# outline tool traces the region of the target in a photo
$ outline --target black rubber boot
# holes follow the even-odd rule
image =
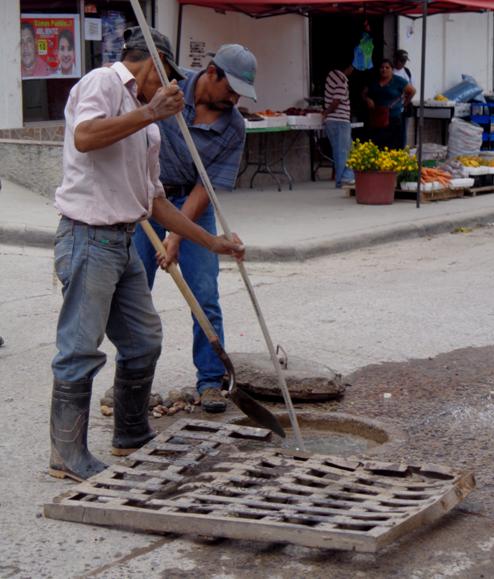
[[[114,430],[112,454],[119,456],[126,456],[142,446],[156,436],[156,432],[151,429],[148,418],[148,411],[151,389],[154,376],[154,366],[136,370],[130,370],[117,366],[114,384]]]
[[[87,449],[87,434],[92,384],[92,380],[84,380],[76,382],[67,382],[54,380],[52,398],[50,426],[51,452],[49,474],[58,478],[68,477],[78,481],[84,480],[106,469],[107,465],[98,460]]]

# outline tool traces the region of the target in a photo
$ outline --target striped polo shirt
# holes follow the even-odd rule
[[[345,121],[350,122],[350,103],[348,77],[341,71],[339,70],[331,70],[326,79],[324,96],[325,108],[328,108],[333,100],[340,100],[338,107],[331,113],[327,115],[326,120],[332,120]]]
[[[243,118],[236,107],[229,111],[224,111],[218,119],[212,124],[193,124],[196,115],[194,94],[196,82],[203,71],[196,72],[189,70],[185,70],[186,78],[178,83],[184,92],[185,104],[183,116],[214,188],[231,191],[234,187],[240,165],[245,139],[245,124]],[[161,137],[160,162],[161,169],[160,178],[162,183],[175,186],[188,185],[194,185],[201,180],[175,117],[170,117],[157,123],[160,129]]]

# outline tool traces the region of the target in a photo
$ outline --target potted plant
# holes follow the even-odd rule
[[[355,171],[355,190],[357,203],[366,204],[393,204],[398,173],[402,171],[414,171],[417,167],[416,156],[410,156],[408,148],[402,149],[390,149],[386,147],[381,149],[371,141],[362,142],[358,139],[352,143],[352,147],[346,164]]]

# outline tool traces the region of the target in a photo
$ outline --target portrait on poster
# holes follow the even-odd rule
[[[30,79],[57,78],[77,78],[81,77],[80,31],[78,15],[70,14],[21,14],[21,40],[20,44],[21,56],[21,76],[23,80]]]

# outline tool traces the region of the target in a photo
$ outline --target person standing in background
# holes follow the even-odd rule
[[[353,71],[353,67],[349,60],[343,62],[336,68],[330,71],[325,81],[324,101],[325,107],[323,115],[325,119],[324,128],[331,145],[335,171],[335,184],[338,189],[344,184],[354,184],[354,173],[346,165],[352,142],[351,133],[350,99],[349,90],[349,78]]]
[[[411,70],[405,66],[409,59],[408,52],[400,49],[395,52],[393,64],[394,62],[393,74],[402,78],[409,84],[413,86]],[[402,115],[402,148],[406,147],[408,140],[408,118],[413,115],[413,106],[410,102],[404,109]]]

